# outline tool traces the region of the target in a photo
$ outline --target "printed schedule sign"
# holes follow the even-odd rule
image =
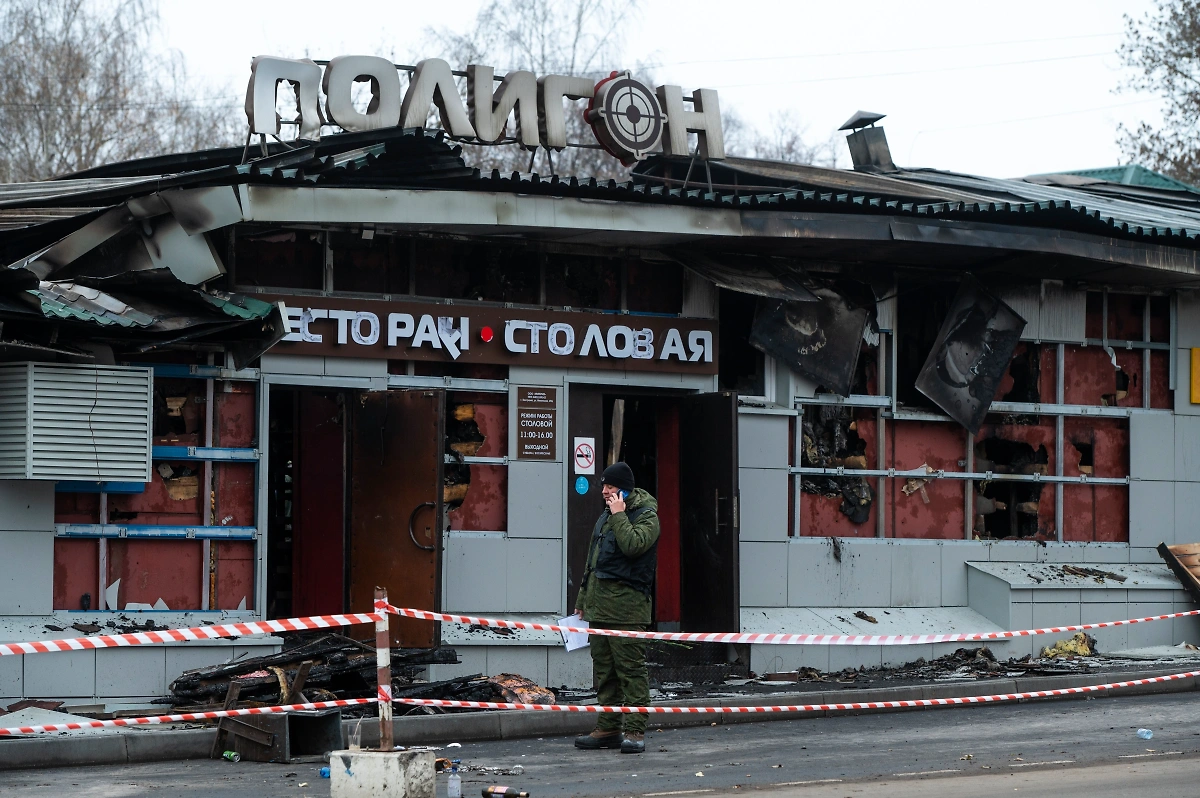
[[[557,388],[529,387],[517,387],[517,459],[557,460]]]

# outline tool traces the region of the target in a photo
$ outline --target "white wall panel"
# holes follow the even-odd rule
[[[508,571],[507,566],[507,540],[501,535],[478,536],[447,535],[443,554],[445,593],[445,607],[448,612],[493,612],[506,605]]]
[[[1175,480],[1175,417],[1167,413],[1132,414],[1129,421],[1130,435],[1130,475],[1140,480]]]
[[[761,468],[788,468],[790,415],[738,413],[738,433],[739,465],[744,468],[750,467]],[[703,431],[683,430],[685,434],[703,434]]]
[[[49,615],[53,609],[53,533],[45,531],[2,531],[0,535],[0,615]]]
[[[741,467],[739,471],[739,488],[740,538],[744,541],[787,541],[789,528],[788,509],[788,492],[789,474],[787,470]]]
[[[742,540],[739,548],[741,607],[788,607],[788,542],[762,543]]]
[[[506,611],[511,612],[545,612],[556,613],[562,610],[563,596],[563,570],[562,543],[558,540],[534,539],[509,539],[507,543],[507,592]]]
[[[562,540],[563,535],[563,476],[564,462],[517,461],[508,463],[508,533],[511,538],[550,538]],[[559,447],[572,445],[564,440],[560,440]],[[566,430],[565,425],[560,425],[561,429]]]
[[[1135,547],[1152,547],[1164,542],[1170,545],[1175,543],[1175,512],[1176,506],[1175,491],[1177,487],[1184,490],[1194,488],[1200,493],[1200,484],[1179,484],[1168,482],[1134,481],[1129,486],[1129,545]]]

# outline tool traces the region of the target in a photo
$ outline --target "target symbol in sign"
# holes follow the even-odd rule
[[[575,448],[575,454],[576,472],[591,473],[595,462],[595,451],[593,445],[587,442],[580,442]]]
[[[607,151],[627,165],[642,159],[660,143],[666,119],[657,97],[648,86],[632,78],[629,72],[614,73],[597,84],[594,95],[585,113],[585,119],[591,125],[598,140]]]

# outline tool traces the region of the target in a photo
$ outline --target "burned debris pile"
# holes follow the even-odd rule
[[[296,636],[277,654],[239,660],[184,672],[169,687],[171,695],[155,702],[181,707],[208,709],[213,707],[266,706],[309,701],[321,701],[375,696],[377,691],[376,649],[373,645],[338,634],[323,634],[319,636]],[[393,686],[403,689],[413,684],[418,675],[430,664],[453,664],[458,662],[457,652],[449,648],[428,649],[392,649]]]
[[[158,704],[169,704],[183,711],[201,711],[373,697],[377,694],[377,674],[376,649],[372,644],[339,634],[296,635],[280,653],[186,671],[171,683],[169,696],[154,701]],[[439,699],[520,703],[556,703],[556,694],[520,675],[504,673],[489,677],[477,674],[433,682],[420,679],[428,665],[459,663],[455,649],[441,647],[430,649],[392,649],[392,694],[397,698]],[[397,707],[397,713],[444,711],[418,706],[407,708]],[[348,709],[343,714],[375,714],[373,706]]]

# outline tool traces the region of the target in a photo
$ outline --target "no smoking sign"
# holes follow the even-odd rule
[[[591,475],[595,473],[596,452],[595,445],[595,437],[575,437],[573,450],[574,454],[574,473],[578,475],[583,474]]]

